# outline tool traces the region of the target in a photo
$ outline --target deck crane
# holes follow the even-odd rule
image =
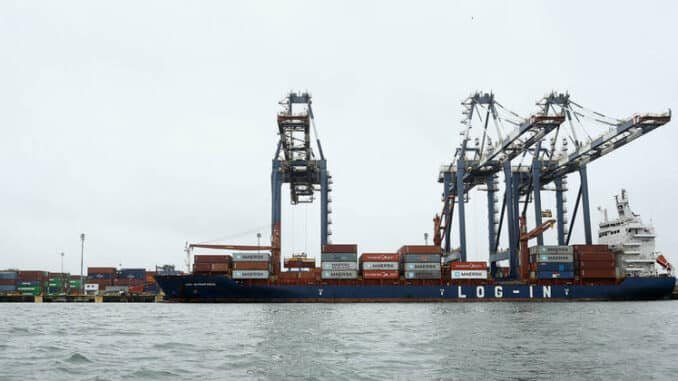
[[[331,233],[329,226],[331,222],[329,216],[331,212],[329,193],[331,189],[332,178],[327,168],[327,164],[317,132],[312,107],[312,96],[306,92],[291,92],[278,103],[283,107],[277,116],[279,140],[272,162],[271,184],[272,192],[272,248],[274,273],[280,273],[281,200],[282,184],[288,183],[290,190],[290,199],[293,206],[302,203],[311,203],[315,200],[316,192],[320,192],[321,220],[321,244],[328,244]],[[317,150],[317,156],[312,147],[311,138],[311,129],[313,129]]]
[[[544,186],[552,182],[555,184],[556,198],[556,209],[558,244],[563,245],[569,244],[573,224],[581,200],[584,224],[585,242],[591,245],[592,239],[587,171],[588,164],[669,122],[671,118],[671,111],[659,114],[636,114],[625,119],[616,119],[586,108],[572,100],[569,94],[553,92],[543,98],[537,103],[541,108],[542,114],[566,115],[567,124],[555,129],[548,145],[535,154],[529,176],[523,179],[518,187],[521,195],[533,195],[535,213],[535,225],[540,226],[542,213],[540,193]],[[580,172],[580,186],[569,227],[567,227],[566,205],[567,175],[574,172]],[[600,131],[602,125],[605,130],[592,138],[588,131]],[[543,245],[543,238],[539,235],[538,243]]]
[[[555,225],[556,221],[555,219],[550,219],[536,227],[528,232],[526,225],[526,219],[524,215],[519,218],[520,222],[520,261],[519,266],[520,270],[519,272],[521,280],[525,280],[529,279],[528,268],[529,256],[528,241],[535,238],[543,235],[541,234]]]
[[[488,207],[488,243],[490,254],[496,252],[502,223],[496,220],[496,193],[498,189],[498,172],[511,172],[510,162],[564,122],[564,115],[549,115],[540,113],[524,118],[502,106],[492,93],[475,92],[462,102],[464,108],[463,115],[460,147],[456,151],[452,163],[441,166],[438,181],[444,184],[443,197],[443,208],[441,214],[434,219],[434,243],[443,245],[444,252],[451,253],[451,232],[455,203],[458,210],[460,246],[459,257],[461,261],[466,261],[465,216],[464,205],[468,192],[477,185],[486,184]],[[510,240],[515,243],[511,259],[517,268],[518,225],[517,214],[509,207],[508,223]],[[471,132],[474,117],[482,123],[481,136],[477,136],[472,144]],[[509,134],[504,132],[504,122],[516,126]],[[489,127],[490,119],[494,128],[494,134]],[[504,204],[505,208],[507,197],[514,198],[505,193]],[[493,262],[491,271],[496,270]]]

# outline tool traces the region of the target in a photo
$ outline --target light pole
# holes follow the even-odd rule
[[[84,261],[84,250],[85,234],[81,233],[80,237],[81,241],[81,257],[80,272],[81,292],[79,293],[83,294],[85,293],[84,286],[85,288],[84,281],[83,269]]]
[[[260,253],[260,249],[261,245],[260,243],[261,237],[261,233],[257,233],[258,247],[258,253]]]
[[[428,233],[424,233],[425,245],[428,245]]]
[[[61,275],[63,278],[64,268],[64,252],[62,252],[60,253],[61,261],[61,274],[63,275]]]

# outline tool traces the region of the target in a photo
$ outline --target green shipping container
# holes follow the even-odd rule
[[[40,295],[42,292],[42,288],[39,286],[22,286],[17,288],[17,291],[25,295]]]

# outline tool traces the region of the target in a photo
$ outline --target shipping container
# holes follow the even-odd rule
[[[100,285],[96,283],[86,283],[85,286],[85,291],[97,291],[100,289]]]
[[[353,279],[357,278],[357,270],[324,270],[321,274],[323,279]]]
[[[454,262],[450,263],[450,268],[454,270],[487,270],[487,263],[478,261],[479,262]]]
[[[0,279],[0,285],[16,285],[17,281],[16,279]]]
[[[406,245],[401,247],[397,252],[402,255],[405,254],[438,254],[439,256],[443,253],[439,246],[431,245],[432,246],[426,245]]]
[[[253,262],[255,261],[247,261],[245,262],[233,262],[233,270],[264,270],[269,271],[271,264],[269,261]]]
[[[442,275],[440,271],[406,271],[405,274],[405,278],[408,279],[440,279]]]
[[[363,279],[399,279],[399,270],[363,270],[362,275]]]
[[[577,260],[581,262],[584,261],[590,261],[615,262],[615,255],[608,251],[609,252],[593,253],[577,253]]]
[[[579,271],[579,276],[584,279],[609,279],[616,278],[616,270],[589,270],[583,269]]]
[[[321,253],[353,253],[357,254],[358,250],[356,244],[324,244],[321,249]]]
[[[362,270],[399,270],[399,262],[362,262],[361,265]]]
[[[211,272],[226,272],[230,271],[232,266],[231,263],[214,263],[210,264],[211,268]],[[241,265],[246,263],[250,264],[251,263],[260,263],[258,262],[239,262]],[[255,269],[250,267],[246,269]],[[241,269],[245,269],[244,266],[243,268],[239,268]]]
[[[16,288],[17,292],[19,292],[24,295],[38,295],[42,294],[42,287],[38,286],[20,286]]]
[[[554,246],[543,245],[539,246],[534,246],[529,248],[529,253],[533,255],[538,255],[545,254],[549,255],[560,254],[570,255],[573,254],[573,248],[570,246]]]
[[[487,279],[488,275],[488,270],[463,270],[451,270],[451,279]]]
[[[360,262],[400,262],[400,255],[396,253],[363,253],[360,257]]]
[[[322,262],[321,265],[322,270],[357,270],[358,266],[356,262]]]
[[[537,263],[572,263],[574,259],[573,254],[542,254],[538,255],[530,255],[530,262]]]
[[[574,272],[570,271],[559,272],[549,271],[540,271],[536,273],[537,275],[537,279],[573,279],[574,277]]]
[[[535,263],[535,269],[538,273],[540,271],[544,271],[563,272],[574,271],[574,263],[565,263],[545,262]]]
[[[0,280],[14,280],[18,279],[18,273],[15,271],[0,271]]]
[[[16,290],[16,285],[0,285],[0,293],[4,293],[15,292]]]
[[[32,270],[30,271],[19,271],[18,278],[21,281],[32,281],[36,280],[39,281],[43,281],[47,279],[47,275],[48,273],[44,271],[36,271]]]
[[[616,268],[616,262],[600,261],[587,261],[585,262],[578,262],[577,265],[579,269],[596,270],[607,270]]]
[[[88,267],[87,270],[87,274],[101,273],[105,273],[112,274],[116,273],[116,268],[114,267]]]
[[[233,279],[267,279],[269,276],[269,272],[262,270],[239,270],[237,271],[233,271],[232,276]]]
[[[194,262],[195,264],[200,263],[229,263],[232,261],[232,257],[229,255],[194,255]]]
[[[289,268],[316,268],[315,258],[301,258],[293,257],[291,258],[284,258],[284,267]]]
[[[408,262],[404,263],[404,270],[409,271],[441,271],[441,264],[439,263],[427,262],[429,263],[413,263]]]
[[[321,262],[357,262],[357,253],[321,253]]]
[[[401,256],[403,262],[428,262],[441,263],[441,256],[438,254],[406,254]]]
[[[31,287],[36,286],[41,287],[43,283],[40,281],[20,281],[16,283],[18,287]]]
[[[146,269],[140,269],[124,268],[126,269],[121,269],[118,273],[118,278],[133,279],[145,280],[146,273]]]
[[[573,251],[579,253],[583,252],[592,253],[596,253],[605,252],[609,251],[609,246],[606,244],[596,244],[584,245],[580,244],[578,245],[572,245]]]
[[[233,257],[232,257],[234,262],[247,261],[262,262],[266,261],[270,261],[270,253],[233,253]]]

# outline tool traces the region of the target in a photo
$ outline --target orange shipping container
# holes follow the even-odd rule
[[[233,269],[236,270],[269,270],[270,264],[270,262],[266,261],[259,261],[257,262],[234,262],[233,265]]]
[[[401,247],[397,252],[402,255],[405,254],[441,254],[442,252],[440,246],[420,245],[406,245]]]
[[[211,269],[211,271],[216,272],[226,272],[230,270],[230,264],[228,263],[212,263],[211,265],[210,263]]]
[[[450,268],[454,270],[486,270],[487,268],[487,263],[485,262],[451,262],[450,264]]]
[[[399,279],[399,270],[364,270],[362,273],[363,279]]]
[[[579,262],[577,266],[581,269],[590,270],[610,270],[610,269],[614,270],[616,266],[615,262],[611,261],[587,261],[585,262]]]
[[[360,257],[360,262],[399,262],[400,258],[400,255],[396,253],[363,253]]]
[[[602,252],[600,253],[578,253],[576,257],[577,261],[581,262],[596,261],[600,261],[615,262],[615,257],[613,253],[607,252]]]
[[[613,270],[590,270],[582,269],[580,272],[580,277],[587,279],[607,279],[616,278],[616,272]]]
[[[194,264],[203,263],[229,263],[232,261],[232,257],[229,255],[195,255],[194,258]]]
[[[322,253],[357,253],[357,244],[327,244],[322,246]]]

